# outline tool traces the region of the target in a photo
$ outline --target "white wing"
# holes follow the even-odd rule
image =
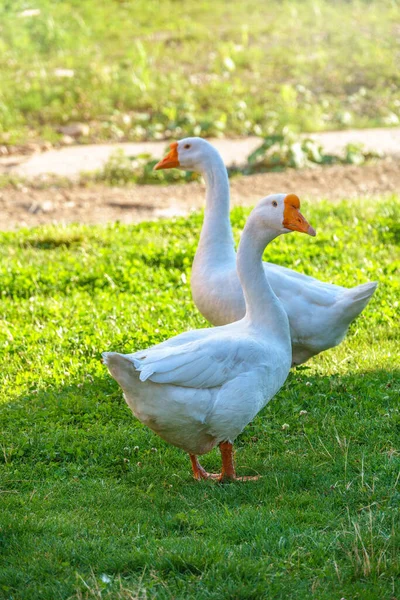
[[[242,373],[250,371],[256,364],[260,364],[265,356],[265,348],[244,334],[240,336],[236,331],[235,335],[222,333],[222,328],[204,330],[208,335],[202,333],[201,338],[177,346],[175,338],[157,346],[126,356],[140,373],[140,380],[144,382],[148,379],[156,383],[169,384],[192,388],[210,388],[220,386],[233,379]]]

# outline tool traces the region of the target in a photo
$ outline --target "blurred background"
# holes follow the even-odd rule
[[[177,191],[162,199],[158,214],[150,211],[156,200],[146,204],[139,191],[134,192],[134,207],[128,208],[133,195],[121,190],[123,210],[99,200],[90,218],[82,207],[88,199],[62,193],[49,198],[45,191],[50,185],[59,189],[71,186],[145,184],[192,182],[200,177],[175,171],[152,172],[154,164],[164,153],[167,141],[193,135],[215,140],[232,175],[282,171],[320,165],[363,165],[383,156],[400,156],[400,8],[397,0],[294,0],[263,2],[256,0],[199,0],[151,2],[144,0],[31,0],[1,0],[0,11],[0,185],[12,189],[0,204],[0,216],[11,226],[55,221],[120,219],[128,221],[183,212]],[[369,172],[351,174],[356,186],[340,189],[340,196],[392,191],[400,181],[392,162]],[[300,190],[311,196],[325,195],[333,186],[308,185],[306,175],[300,175]],[[258,198],[242,187],[238,195],[233,184],[233,203],[252,203]],[[341,172],[325,173],[326,181],[340,179]],[[185,209],[198,208],[202,203],[195,190],[193,204]],[[32,200],[26,201],[22,189],[29,189]],[[257,191],[275,183],[266,179]]]
[[[399,5],[394,0],[362,1],[295,0],[262,2],[258,0],[173,1],[119,0],[106,1],[2,0],[0,11],[1,33],[0,128],[1,142],[6,145],[33,142],[65,143],[61,127],[72,122],[82,122],[81,131],[72,131],[73,136],[90,142],[155,139],[190,135],[215,136],[241,136],[266,134],[288,125],[298,132],[354,127],[388,126],[398,124],[400,112],[399,63],[400,30]]]

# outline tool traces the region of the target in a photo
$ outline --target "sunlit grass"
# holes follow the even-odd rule
[[[399,361],[398,357],[399,239],[399,198],[313,206],[303,201],[303,212],[319,232],[315,240],[293,233],[271,244],[266,253],[267,259],[345,286],[377,279],[379,286],[367,309],[352,326],[345,343],[292,372],[280,393],[245,430],[236,443],[238,473],[263,475],[257,483],[226,486],[192,481],[187,455],[166,444],[133,418],[117,386],[99,360],[103,350],[129,351],[150,345],[189,328],[206,326],[190,299],[189,276],[202,216],[132,226],[86,227],[50,227],[0,234],[0,482],[0,597],[15,600],[67,598],[248,599],[273,598],[378,600],[395,597],[399,591]],[[235,208],[232,218],[237,236],[249,211]],[[203,458],[204,467],[217,471],[221,461],[216,451]]]
[[[230,1],[189,0],[185,2],[133,0],[110,2],[36,0],[31,14],[23,12],[33,8],[22,0],[0,3],[0,142],[12,144],[39,137],[53,141],[59,139],[58,126],[79,120],[90,124],[90,133],[81,141],[156,138],[168,136],[237,134],[241,135],[267,133],[287,125],[303,131],[372,125],[391,125],[399,123],[400,86],[398,69],[400,10],[398,2],[387,0],[377,2],[312,0],[262,3],[258,0]]]

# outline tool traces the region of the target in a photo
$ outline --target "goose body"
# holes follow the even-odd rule
[[[284,383],[291,367],[291,348],[289,324],[285,310],[271,288],[262,265],[262,256],[265,246],[275,237],[292,229],[316,235],[298,210],[299,204],[296,196],[280,194],[264,198],[249,217],[238,249],[237,264],[240,281],[244,292],[245,314],[241,320],[225,325],[183,333],[151,348],[125,355],[113,352],[103,353],[104,361],[112,375],[122,388],[126,401],[137,418],[165,440],[190,454],[194,474],[197,479],[210,477],[198,463],[197,456],[209,452],[215,445],[220,445],[223,465],[219,479],[235,479],[232,455],[232,443],[245,427],[276,393]],[[298,214],[302,224],[292,225],[281,217],[293,213]],[[271,306],[267,314],[263,308],[266,301]]]
[[[171,152],[154,168],[158,169],[177,167],[201,172],[206,182],[207,189],[204,222],[193,264],[191,282],[193,299],[201,314],[214,325],[222,325],[241,319],[245,313],[245,302],[241,284],[236,269],[236,256],[229,214],[229,183],[225,166],[217,150],[202,138],[186,138],[171,145]],[[349,288],[322,282],[317,279],[265,261],[263,265],[272,289],[282,303],[289,319],[292,348],[292,366],[302,364],[315,355],[339,344],[345,336],[350,324],[367,305],[376,288],[377,283],[373,282]],[[266,303],[264,309],[267,314],[270,306]]]
[[[193,455],[205,454],[218,444],[225,441],[233,442],[243,429],[277,392],[284,383],[290,368],[290,345],[286,339],[274,339],[274,350],[250,324],[241,323],[184,333],[153,348],[127,355],[115,353],[105,353],[105,361],[111,374],[122,387],[126,401],[136,417],[166,441]]]

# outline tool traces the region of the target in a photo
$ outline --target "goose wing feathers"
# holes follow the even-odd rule
[[[199,339],[176,345],[176,338],[172,338],[171,344],[165,342],[157,346],[127,356],[139,372],[141,381],[149,380],[155,383],[176,385],[191,388],[209,388],[221,386],[241,374],[250,370],[265,360],[265,350],[259,343],[243,334],[239,340],[237,335],[221,335],[220,331],[217,335],[201,335]],[[213,330],[202,330],[209,332]]]

